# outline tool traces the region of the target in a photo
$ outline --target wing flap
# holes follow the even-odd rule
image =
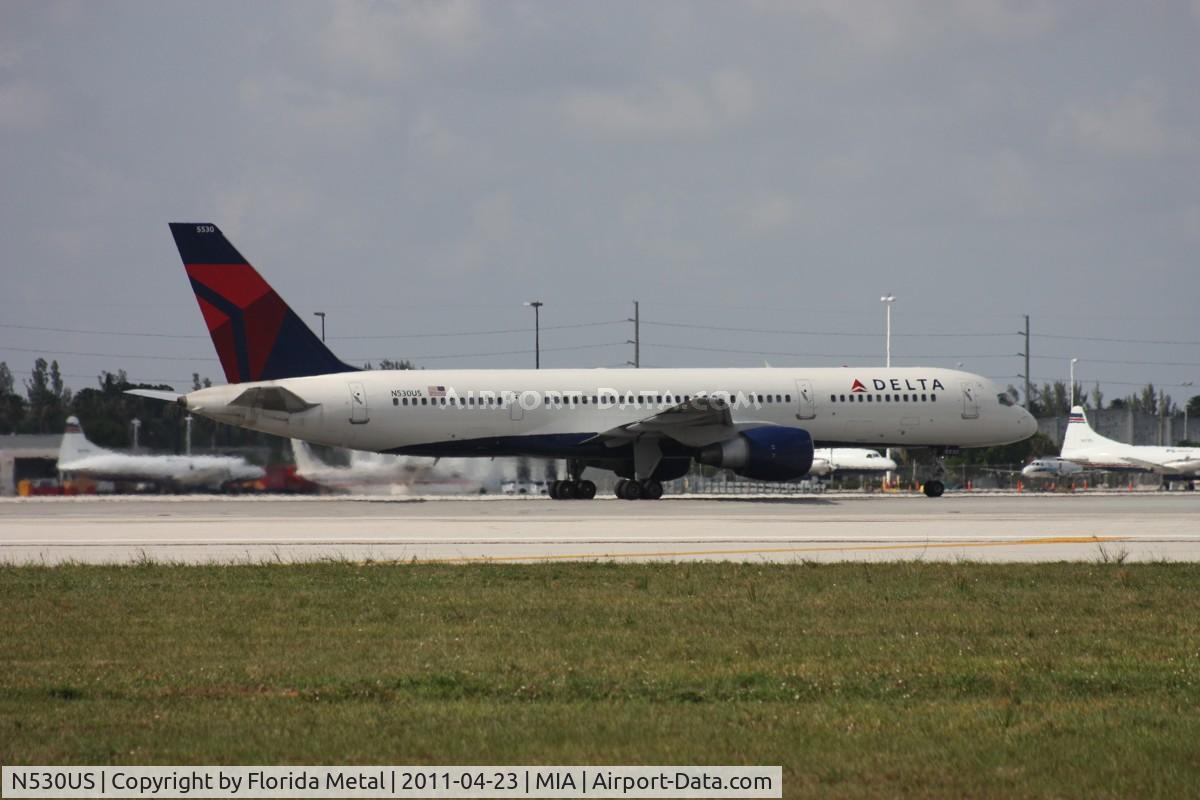
[[[702,396],[674,405],[638,420],[615,427],[600,433],[587,441],[608,441],[614,446],[645,435],[666,437],[687,445],[700,446],[729,437],[735,429],[728,403],[719,397],[706,397]]]

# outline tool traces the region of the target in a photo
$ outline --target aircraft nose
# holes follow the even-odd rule
[[[1022,433],[1026,436],[1032,436],[1037,430],[1038,426],[1037,421],[1029,412],[1024,409],[1019,409],[1019,420],[1018,424]]]

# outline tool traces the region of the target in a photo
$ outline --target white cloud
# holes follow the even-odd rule
[[[47,123],[51,118],[55,105],[49,92],[36,84],[25,80],[16,80],[0,85],[0,129],[36,129]]]
[[[255,112],[261,112],[268,121],[282,121],[292,136],[298,130],[313,130],[320,134],[322,142],[346,145],[357,143],[386,119],[391,109],[390,103],[329,88],[322,89],[290,78],[273,77],[264,79],[247,79],[239,83],[237,90],[238,101],[245,107]]]
[[[691,84],[674,81],[660,81],[623,90],[586,90],[573,92],[563,101],[563,112],[568,124],[589,134],[620,139],[654,139],[707,135],[719,129],[746,121],[758,106],[757,89],[749,78],[736,70],[724,70],[714,74],[706,81]]]
[[[481,8],[474,0],[407,0],[399,3],[334,3],[332,19],[323,34],[321,46],[324,54],[330,61],[379,80],[392,80],[407,77],[423,57],[431,53],[454,56],[460,56],[473,50],[483,38],[484,30]]]
[[[770,194],[758,198],[744,206],[741,210],[743,232],[756,236],[766,235],[787,228],[792,225],[795,215],[795,205],[791,198],[782,194]]]
[[[439,115],[431,111],[426,110],[419,113],[409,129],[409,137],[412,144],[425,154],[442,159],[450,158],[461,152],[464,145],[463,139],[448,128]]]
[[[981,211],[986,217],[996,219],[1012,219],[1037,213],[1045,209],[1046,204],[1036,181],[1036,171],[1024,157],[1009,149],[980,159],[963,171],[967,192],[975,197]]]
[[[969,34],[991,39],[1026,39],[1040,36],[1053,29],[1057,16],[1056,7],[1048,0],[1026,0],[1022,3],[1003,0],[945,0],[938,2],[923,0],[812,0],[806,2],[764,0],[757,6],[779,13],[798,13],[809,19],[828,24],[860,49],[881,54],[924,46],[941,37]]]
[[[1108,98],[1093,104],[1076,103],[1060,112],[1052,125],[1051,134],[1056,141],[1099,155],[1131,156],[1156,155],[1166,150],[1170,143],[1170,136],[1162,119],[1163,99],[1161,91],[1148,87],[1140,87],[1122,95]]]

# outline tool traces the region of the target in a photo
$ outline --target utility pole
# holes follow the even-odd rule
[[[540,369],[540,308],[545,304],[541,301],[530,301],[523,304],[534,309],[535,313],[535,369]]]
[[[1071,358],[1070,363],[1070,381],[1069,394],[1068,411],[1074,407],[1076,394],[1075,389],[1075,380],[1074,376],[1075,368],[1078,358]]]
[[[880,300],[886,307],[885,321],[885,366],[890,368],[891,348],[891,307],[896,298],[892,294],[881,296]]]
[[[1024,359],[1025,399],[1025,410],[1030,412],[1031,400],[1030,357],[1030,318],[1028,314],[1024,315],[1025,329],[1024,334],[1025,338]]]
[[[185,418],[186,426],[186,430],[185,451],[186,455],[191,456],[192,452],[192,437],[193,417],[189,413]]]
[[[636,368],[640,368],[640,322],[639,301],[633,301],[634,307],[634,317],[626,320],[633,323],[634,327],[634,338],[626,342],[634,345],[634,360],[631,362],[627,362]]]

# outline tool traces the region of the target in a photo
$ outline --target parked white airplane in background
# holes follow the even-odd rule
[[[1101,470],[1154,472],[1162,476],[1164,485],[1173,480],[1185,480],[1189,490],[1194,489],[1194,483],[1200,471],[1200,448],[1163,446],[1142,446],[1126,444],[1101,436],[1090,427],[1083,406],[1076,406],[1071,409],[1060,457],[1084,467]]]
[[[73,416],[67,419],[58,459],[57,470],[67,476],[85,476],[94,480],[147,482],[173,488],[190,489],[206,488],[216,490],[231,482],[256,480],[266,475],[263,469],[249,463],[241,456],[185,455],[163,455],[133,454],[105,449],[90,442],[83,432],[78,419]]]
[[[356,493],[378,491],[390,493],[435,494],[477,494],[485,488],[482,482],[466,475],[456,467],[462,458],[436,463],[430,459],[349,450],[349,464],[343,466],[329,464],[316,455],[309,444],[299,439],[292,439],[291,444],[298,476],[324,487]]]
[[[1058,457],[1044,457],[1033,460],[1022,469],[1021,473],[1023,477],[1037,479],[1050,479],[1079,476],[1085,472],[1085,468],[1074,462]],[[1086,470],[1093,472],[1097,470]]]
[[[597,487],[581,477],[585,466],[615,471],[619,497],[658,499],[663,482],[683,477],[694,460],[758,480],[783,481],[804,477],[811,468],[815,446],[934,447],[939,454],[950,448],[992,446],[1023,440],[1036,430],[1036,421],[987,378],[966,372],[929,368],[606,369],[359,371],[338,360],[211,223],[171,223],[171,230],[229,383],[180,395],[133,390],[137,394],[176,400],[190,411],[226,423],[291,438],[360,450],[441,457],[522,456],[567,460],[569,480],[556,482],[553,497],[591,499]],[[938,497],[945,488],[938,476],[924,482],[926,494]]]
[[[827,477],[837,473],[870,473],[894,471],[897,467],[896,462],[873,449],[849,448],[815,448],[809,475],[817,477]]]

